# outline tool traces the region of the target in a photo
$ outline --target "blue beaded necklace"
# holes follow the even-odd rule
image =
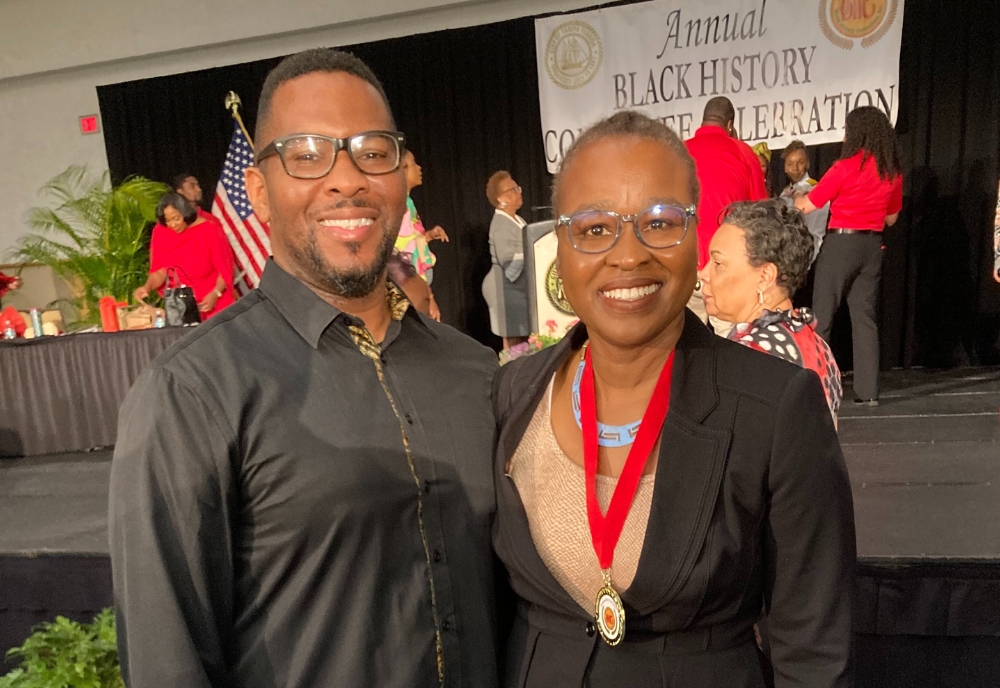
[[[603,447],[614,448],[628,446],[634,443],[642,420],[623,425],[607,425],[597,422],[598,436],[598,444]],[[576,423],[582,430],[580,403],[580,385],[585,365],[585,361],[582,357],[573,381],[572,390],[572,401],[573,411]]]

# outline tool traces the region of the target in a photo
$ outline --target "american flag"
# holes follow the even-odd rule
[[[235,255],[234,287],[242,295],[257,287],[267,258],[271,253],[268,225],[257,218],[247,196],[244,180],[244,170],[253,163],[253,154],[250,142],[238,122],[234,122],[234,131],[213,203],[212,212],[220,221]]]

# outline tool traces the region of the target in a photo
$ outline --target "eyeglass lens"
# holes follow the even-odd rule
[[[620,229],[620,218],[615,214],[604,211],[587,211],[571,216],[567,228],[573,246],[582,252],[597,253],[610,249],[615,242]],[[684,238],[688,217],[684,209],[675,206],[659,205],[643,211],[636,216],[635,220],[642,242],[652,248],[666,248],[679,244]]]
[[[333,166],[335,151],[335,143],[329,139],[316,136],[305,135],[285,140],[282,152],[284,163],[287,171],[291,176],[301,178],[317,178],[325,176]],[[400,155],[399,147],[395,138],[388,134],[374,133],[351,137],[348,141],[350,155],[359,169],[366,174],[382,174],[390,172],[398,167]]]

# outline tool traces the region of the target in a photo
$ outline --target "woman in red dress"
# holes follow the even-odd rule
[[[882,260],[883,230],[897,221],[903,199],[899,145],[891,121],[876,107],[866,106],[852,111],[845,120],[845,137],[840,159],[832,166],[808,195],[796,199],[796,208],[808,214],[830,202],[830,215],[827,233],[816,261],[813,306],[818,323],[817,332],[829,343],[834,318],[845,298],[849,306],[852,325],[854,372],[854,402],[870,406],[878,406],[879,340],[877,310]]]
[[[152,236],[150,273],[146,283],[134,292],[135,299],[143,300],[154,290],[161,290],[165,286],[168,268],[175,268],[182,283],[193,288],[203,321],[234,302],[233,287],[234,257],[219,222],[200,216],[195,206],[180,194],[170,193],[163,197],[157,207],[158,224],[154,227]]]

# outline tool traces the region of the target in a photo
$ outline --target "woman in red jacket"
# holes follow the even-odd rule
[[[847,115],[842,155],[810,193],[796,199],[796,208],[808,214],[831,202],[828,231],[816,263],[813,309],[818,322],[817,333],[829,343],[832,322],[845,296],[852,319],[854,361],[854,402],[872,406],[878,405],[879,339],[876,308],[878,299],[882,257],[882,233],[885,227],[895,224],[902,206],[902,180],[898,140],[889,119],[876,107],[861,107]]]

